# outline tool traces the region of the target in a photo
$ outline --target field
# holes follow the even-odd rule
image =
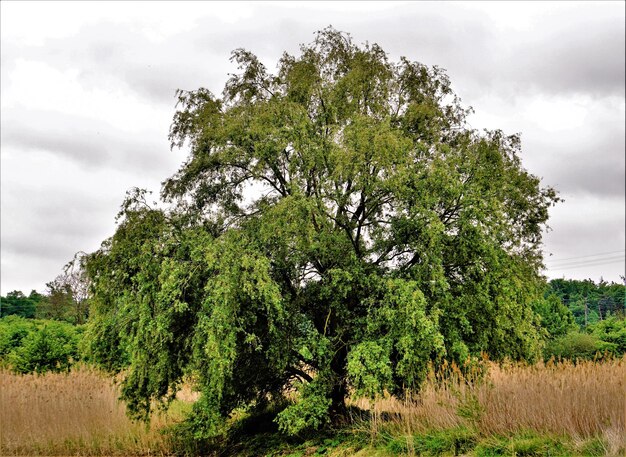
[[[418,402],[405,403],[392,398],[375,403],[373,419],[369,421],[370,432],[375,435],[383,433],[396,437],[403,436],[410,452],[416,445],[414,437],[428,436],[430,432],[440,430],[469,430],[473,440],[535,435],[568,441],[574,452],[588,453],[584,447],[595,441],[600,455],[621,455],[626,449],[626,359],[598,363],[592,362],[526,365],[514,364],[500,366],[492,363],[485,382],[479,382],[476,376],[464,376],[458,371],[442,383],[432,376],[422,391]],[[367,407],[367,402],[361,401],[358,406]]]
[[[74,370],[68,374],[16,375],[6,370],[0,373],[0,384],[2,388],[0,399],[0,416],[1,430],[0,455],[160,455],[168,453],[167,440],[159,431],[177,419],[177,411],[154,417],[149,427],[141,423],[133,422],[126,416],[124,405],[118,401],[118,388],[112,380],[96,370],[83,367]]]
[[[417,401],[409,402],[388,398],[372,404],[363,399],[353,403],[368,413],[355,413],[352,423],[338,433],[339,438],[310,439],[301,443],[289,442],[281,443],[275,432],[250,445],[240,443],[230,448],[231,455],[357,455],[364,456],[413,455],[604,455],[619,456],[626,450],[626,359],[597,362],[539,364],[534,366],[489,364],[488,374],[481,380],[477,371],[464,376],[455,366],[447,367],[445,375],[432,373]],[[148,426],[130,421],[125,414],[124,406],[117,401],[118,389],[113,381],[97,371],[83,367],[66,374],[16,375],[6,371],[0,372],[0,414],[1,432],[0,455],[168,455],[176,450],[163,430],[181,419],[193,400],[193,393],[187,389],[168,413],[157,415]]]

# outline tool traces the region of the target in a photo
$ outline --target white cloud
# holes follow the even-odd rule
[[[536,97],[526,104],[523,113],[524,120],[530,123],[536,128],[540,128],[549,132],[578,129],[584,126],[589,114],[591,102],[589,97],[565,97],[561,96],[553,97],[547,97]]]
[[[314,32],[331,24],[352,34],[356,42],[378,42],[396,60],[400,55],[446,68],[458,94],[477,111],[470,121],[474,127],[502,128],[507,133],[522,132],[524,166],[561,191],[567,202],[555,207],[545,249],[562,258],[624,248],[624,3],[575,3],[287,2],[24,2],[1,2],[1,132],[2,290],[42,288],[77,250],[93,250],[114,229],[113,219],[127,189],[135,185],[159,192],[159,183],[172,174],[184,158],[184,152],[168,150],[167,134],[174,110],[174,89],[206,87],[218,94],[234,65],[227,60],[232,49],[243,46],[258,54],[272,72],[283,50],[296,53],[300,43],[312,41]],[[602,269],[604,276],[617,280],[624,270],[619,264]],[[566,272],[568,277],[585,271]]]

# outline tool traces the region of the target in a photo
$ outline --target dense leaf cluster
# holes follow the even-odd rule
[[[28,318],[34,318],[36,315],[38,306],[44,297],[34,290],[27,296],[22,292],[17,290],[9,292],[5,297],[0,297],[0,317],[13,315]]]
[[[84,328],[63,322],[44,320],[27,319],[17,316],[6,316],[0,320],[0,366],[5,366],[19,373],[42,373],[48,371],[67,371],[73,363],[79,360],[81,355],[79,341]]]
[[[591,280],[577,280],[555,279],[549,282],[545,292],[546,296],[554,295],[566,306],[570,309],[576,322],[581,328],[612,316],[619,316],[624,317],[626,313],[626,285],[612,282],[601,281],[597,283]]]
[[[171,209],[156,209],[146,204],[145,193],[136,190],[125,202],[116,234],[86,260],[86,267],[93,289],[92,354],[110,369],[126,368],[123,395],[133,412],[147,417],[154,399],[171,398],[184,375],[194,376],[203,393],[191,422],[198,437],[218,434],[225,418],[237,407],[262,405],[285,396],[293,401],[278,417],[280,428],[289,433],[322,426],[343,413],[349,393],[374,397],[389,392],[400,395],[419,389],[429,363],[450,359],[463,360],[484,350],[494,358],[532,358],[540,352],[540,338],[531,304],[540,294],[541,234],[556,194],[521,166],[519,138],[496,131],[479,133],[467,127],[466,114],[443,71],[404,59],[393,63],[378,45],[356,46],[347,35],[327,28],[297,56],[285,55],[272,75],[254,54],[240,49],[232,54],[241,71],[229,79],[220,98],[205,89],[179,93],[179,105],[171,129],[172,146],[190,147],[190,156],[175,175],[163,184],[163,197]]]

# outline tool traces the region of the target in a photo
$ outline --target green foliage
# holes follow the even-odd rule
[[[572,312],[576,322],[581,328],[612,316],[624,317],[626,310],[626,284],[608,283],[602,280],[597,284],[590,280],[574,280],[556,279],[549,282],[546,295],[556,295]]]
[[[549,339],[558,338],[575,329],[574,317],[570,309],[562,303],[562,301],[555,294],[551,294],[544,299],[537,301],[533,306],[534,311],[541,317],[541,325],[545,330]]]
[[[548,343],[544,351],[544,358],[554,357],[558,359],[592,359],[595,357],[608,355],[618,357],[626,353],[626,318],[619,318],[614,315],[606,319],[589,325],[584,332],[578,331],[572,331],[553,340]]]
[[[481,404],[476,394],[469,394],[464,396],[459,397],[459,404],[457,408],[457,413],[459,417],[466,419],[467,422],[473,426],[477,425],[484,413],[484,408]]]
[[[546,347],[544,355],[546,359],[552,357],[559,359],[585,359],[589,360],[594,358],[596,354],[604,352],[604,349],[610,349],[597,338],[589,334],[578,332],[571,332],[549,343]]]
[[[473,450],[478,440],[476,432],[464,428],[460,427],[445,430],[433,431],[429,433],[413,437],[413,445],[415,452],[419,455],[433,456],[448,455],[463,455]]]
[[[568,450],[566,446],[557,439],[553,437],[540,435],[530,432],[526,432],[512,437],[502,438],[495,437],[483,441],[476,446],[475,453],[476,457],[495,457],[500,456],[523,457],[530,456],[537,457],[566,456],[572,455],[572,452]]]
[[[130,364],[130,357],[128,341],[125,334],[121,332],[121,326],[117,315],[96,315],[90,319],[85,328],[84,338],[81,342],[80,348],[85,360],[101,366],[107,370],[117,373]]]
[[[544,350],[544,358],[592,359],[598,355],[608,355],[619,356],[626,353],[626,318],[623,313],[626,306],[626,285],[601,281],[597,284],[590,280],[583,281],[559,279],[550,281],[546,290],[544,299],[536,302],[534,306],[535,311],[541,318],[541,325],[545,330],[549,340]],[[578,324],[578,329],[572,326],[573,323]]]
[[[348,356],[347,369],[352,379],[355,389],[354,395],[358,397],[363,396],[374,398],[376,397],[392,386],[392,372],[390,356],[390,348],[381,347],[377,342],[368,341],[356,344]]]
[[[420,456],[465,455],[473,451],[479,440],[478,434],[475,431],[462,427],[448,429],[434,430],[412,436],[387,436],[385,441],[384,448],[393,455],[416,455]]]
[[[302,46],[300,56],[283,55],[276,74],[270,74],[256,56],[242,49],[232,52],[241,72],[228,79],[221,99],[204,89],[178,93],[179,103],[170,132],[172,146],[190,145],[190,156],[177,173],[164,183],[162,194],[170,209],[156,209],[147,203],[145,191],[134,190],[123,204],[116,233],[85,260],[86,272],[91,285],[93,318],[88,330],[91,357],[110,370],[124,369],[123,396],[133,414],[147,419],[155,401],[170,401],[184,375],[193,373],[203,391],[188,426],[199,440],[220,434],[233,410],[283,399],[283,392],[297,388],[292,404],[277,416],[281,429],[292,434],[323,426],[345,414],[345,399],[351,390],[374,397],[386,391],[398,394],[418,390],[429,363],[487,353],[493,358],[533,358],[540,352],[541,338],[531,306],[541,295],[541,235],[551,205],[558,200],[553,189],[540,187],[540,180],[521,166],[519,138],[497,131],[478,133],[464,122],[469,110],[461,106],[444,71],[404,59],[393,63],[378,45],[356,46],[347,35],[330,28],[319,32],[313,44]]]
[[[47,292],[40,304],[37,311],[37,318],[64,321],[75,323],[72,318],[74,301],[72,296],[72,292],[69,285],[63,283],[57,279],[57,280],[47,283]]]
[[[20,291],[14,291],[7,293],[6,297],[0,297],[0,318],[11,315],[14,315],[27,318],[34,318],[39,304],[42,300],[42,296],[34,290],[27,297]]]
[[[47,288],[46,292],[43,296],[33,289],[27,297],[20,291],[9,292],[6,297],[0,297],[0,318],[11,315],[30,318],[58,320],[80,325],[85,323],[89,313],[87,297],[88,293],[87,289],[88,283],[80,262],[84,253],[77,253],[73,260],[64,267],[64,274],[58,276],[52,281],[46,284]]]
[[[580,450],[581,454],[585,456],[600,457],[607,455],[607,445],[602,438],[596,437],[590,439],[585,442],[580,446]]]
[[[10,360],[13,364],[14,368],[17,372],[24,373],[52,371],[67,371],[72,363],[77,357],[77,335],[66,327],[55,323],[45,324],[39,331],[30,333],[27,337],[23,339],[22,344],[13,354]]]
[[[615,355],[626,354],[626,317],[620,318],[616,316],[612,316],[606,319],[589,326],[587,330],[588,333],[599,340],[604,342],[614,348],[613,351]]]
[[[319,429],[329,421],[328,413],[331,403],[330,393],[328,391],[328,382],[324,382],[323,377],[319,376],[311,382],[306,384],[298,383],[299,397],[297,402],[289,406],[278,415],[277,419],[280,429],[288,434],[294,435],[306,430]]]
[[[48,289],[46,295],[44,295],[37,308],[36,317],[40,319],[46,319],[62,321],[77,325],[85,324],[88,316],[88,307],[86,302],[78,300],[75,296],[70,285],[63,282],[63,278],[59,277],[54,281],[47,284]]]
[[[21,346],[24,338],[36,328],[35,322],[16,315],[10,315],[0,319],[0,357],[5,361],[8,354]]]
[[[65,371],[69,369],[72,363],[79,359],[79,340],[83,329],[66,323],[52,321],[28,320],[14,316],[10,316],[0,320],[0,357],[4,363],[11,367],[15,371],[21,373],[30,373],[34,372],[41,373],[48,371]]]

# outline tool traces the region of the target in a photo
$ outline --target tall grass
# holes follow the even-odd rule
[[[371,404],[366,400],[357,400],[356,405],[371,412],[369,420],[356,423],[358,428],[369,433],[373,437],[407,437],[407,450],[416,449],[420,444],[412,439],[435,431],[462,430],[456,440],[472,440],[483,442],[502,437],[524,436],[529,432],[542,436],[551,435],[563,437],[583,449],[590,443],[598,444],[606,455],[624,455],[626,451],[626,358],[598,362],[586,361],[575,364],[569,362],[532,365],[488,363],[487,374],[478,370],[462,370],[452,365],[437,373],[432,372],[418,396],[410,402],[388,397]],[[19,375],[0,370],[0,455],[166,455],[171,450],[169,439],[160,431],[184,416],[181,407],[195,401],[197,394],[189,389],[182,393],[176,411],[154,417],[149,428],[143,424],[130,421],[126,416],[124,405],[117,401],[119,391],[114,381],[94,369],[80,367],[67,374]],[[528,445],[525,437],[518,445]],[[578,455],[589,455],[582,449]]]
[[[93,369],[82,367],[73,370],[69,373],[50,373],[43,375],[17,375],[7,371],[0,371],[0,455],[162,455],[167,453],[167,440],[159,431],[175,419],[164,415],[156,415],[148,428],[145,424],[132,422],[126,415],[124,405],[118,401],[119,391],[113,380]]]
[[[445,375],[432,372],[416,400],[404,402],[394,398],[383,399],[371,404],[365,400],[356,401],[357,406],[371,411],[371,418],[367,425],[371,434],[389,433],[396,435],[412,436],[429,431],[457,428],[469,428],[481,436],[511,436],[528,431],[569,437],[573,442],[600,438],[605,444],[607,455],[621,455],[626,449],[626,358],[596,362],[592,361],[551,363],[540,363],[532,366],[511,363],[500,365],[489,362],[486,377],[472,370],[466,375],[456,366],[445,367]]]

